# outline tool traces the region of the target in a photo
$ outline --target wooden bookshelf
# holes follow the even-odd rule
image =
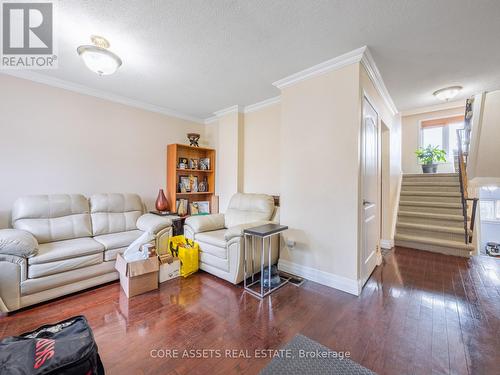
[[[213,199],[215,190],[216,150],[203,147],[193,147],[188,145],[178,144],[171,144],[167,146],[167,172],[166,195],[171,211],[175,211],[176,207],[176,201],[179,199],[187,199],[189,203],[199,201],[210,201],[210,211],[214,214]],[[191,176],[198,176],[198,184],[206,177],[208,184],[208,192],[188,192],[180,193],[179,188],[180,176]],[[210,169],[206,170],[183,168],[179,168],[179,158],[185,158],[189,161],[191,159],[197,159],[210,158]]]

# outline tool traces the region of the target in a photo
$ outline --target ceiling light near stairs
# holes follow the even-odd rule
[[[92,45],[82,45],[77,48],[77,52],[82,58],[86,66],[91,70],[101,76],[113,74],[122,64],[122,60],[114,53],[108,50],[110,46],[109,42],[105,38],[98,36],[91,36]]]
[[[453,98],[461,91],[463,87],[461,86],[452,86],[446,88],[440,89],[434,92],[433,95],[439,99],[443,101],[448,101]]]

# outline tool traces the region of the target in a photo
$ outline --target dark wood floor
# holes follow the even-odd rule
[[[13,335],[78,314],[84,314],[91,323],[107,374],[209,374],[256,373],[270,360],[253,358],[171,359],[150,358],[152,349],[178,350],[191,349],[226,349],[247,350],[253,355],[254,349],[279,348],[299,332],[335,350],[351,352],[354,360],[381,374],[500,374],[500,260],[478,256],[470,260],[407,249],[399,248],[384,255],[384,264],[376,269],[359,298],[310,282],[298,287],[287,285],[262,302],[246,294],[242,290],[205,273],[199,273],[186,279],[178,279],[162,284],[159,290],[127,300],[117,282],[11,314],[0,318],[0,336]]]

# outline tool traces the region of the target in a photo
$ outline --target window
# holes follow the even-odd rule
[[[463,116],[453,116],[453,117],[431,120],[426,120],[421,123],[420,147],[427,147],[428,145],[437,146],[445,150],[448,162],[453,162],[454,150],[458,149],[457,141],[458,142],[456,131],[463,128]]]
[[[480,209],[481,221],[500,221],[500,200],[481,200],[480,203]]]

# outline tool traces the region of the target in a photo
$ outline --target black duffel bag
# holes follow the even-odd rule
[[[8,337],[0,341],[0,375],[56,374],[73,375],[100,375],[105,373],[98,353],[98,349],[91,330],[84,316],[76,316],[55,324],[43,326],[31,332],[25,333],[19,336]]]

